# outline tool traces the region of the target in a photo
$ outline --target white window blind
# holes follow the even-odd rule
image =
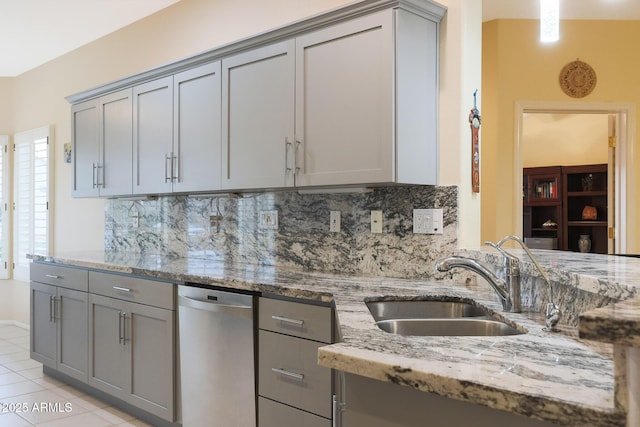
[[[10,276],[8,267],[11,259],[11,249],[9,245],[10,240],[9,231],[10,220],[9,201],[10,194],[9,189],[9,160],[10,154],[8,149],[9,143],[9,137],[5,135],[0,135],[0,279],[6,279]]]
[[[45,127],[15,134],[14,143],[14,272],[14,279],[28,281],[29,277],[29,261],[26,257],[27,254],[38,254],[45,255],[49,253],[50,243],[49,209],[50,183],[50,157],[49,128]]]

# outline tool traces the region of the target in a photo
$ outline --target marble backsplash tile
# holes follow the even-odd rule
[[[208,259],[282,266],[309,271],[361,274],[405,278],[430,278],[434,276],[434,263],[440,257],[453,252],[457,245],[457,187],[402,186],[375,188],[368,192],[352,193],[300,194],[296,191],[284,191],[213,196],[165,196],[149,200],[110,200],[106,203],[105,222],[105,249],[109,251],[163,254],[178,257],[204,257]],[[414,208],[443,208],[444,232],[436,235],[412,234],[412,213]],[[276,230],[259,228],[259,216],[262,211],[278,210],[278,226]],[[370,230],[370,210],[383,210],[383,234],[372,234]],[[338,234],[329,231],[330,211],[341,211],[341,230]],[[221,221],[209,221],[212,216],[222,216]]]

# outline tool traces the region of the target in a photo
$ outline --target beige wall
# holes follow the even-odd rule
[[[105,37],[71,52],[14,79],[0,79],[0,97],[12,99],[8,106],[0,106],[0,132],[8,134],[49,124],[54,126],[55,173],[54,228],[54,253],[85,250],[103,250],[104,202],[96,199],[71,199],[71,166],[62,162],[63,143],[71,141],[69,107],[64,97],[152,68],[346,4],[352,0],[248,0],[241,2],[234,0],[182,0],[158,13]],[[467,117],[474,90],[480,87],[481,33],[481,0],[442,0],[449,10],[442,26],[441,50],[440,139],[441,180],[443,185],[461,184],[460,199],[460,241],[462,246],[477,246],[480,234],[479,220],[480,198],[470,193],[470,171],[460,163],[468,164],[469,131]],[[18,291],[15,295],[21,295],[23,312],[14,316],[24,318],[28,309],[27,293]]]
[[[636,82],[640,56],[633,54],[632,42],[640,37],[639,21],[561,21],[561,40],[554,44],[541,44],[538,40],[538,20],[497,20],[483,23],[483,85],[484,89],[482,155],[482,194],[493,193],[493,198],[483,197],[482,212],[482,240],[495,240],[507,234],[521,234],[515,227],[514,177],[516,173],[514,167],[515,127],[516,119],[514,115],[516,102],[540,101],[594,103],[629,103],[634,105],[640,97],[640,86]],[[589,63],[597,72],[597,86],[591,94],[579,100],[569,97],[563,93],[558,84],[558,77],[562,67],[577,58]],[[637,236],[635,217],[640,200],[627,198],[627,227],[632,236]],[[640,253],[640,237],[627,239],[627,253]],[[633,153],[636,157],[629,159],[635,164],[639,164],[638,135],[634,133],[630,137],[634,146]],[[637,189],[639,175],[635,174],[630,185]],[[637,108],[633,120],[639,121]]]
[[[522,167],[564,166],[608,163],[608,114],[568,114],[546,113],[527,113],[523,120],[523,128],[521,144]]]

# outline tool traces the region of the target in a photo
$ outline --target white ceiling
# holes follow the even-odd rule
[[[18,75],[158,11],[180,0],[0,0],[0,77],[9,77]],[[640,0],[561,0],[561,19],[625,19],[640,20]],[[504,19],[539,19],[539,0],[483,0],[483,20]]]
[[[560,0],[560,19],[595,19],[618,20],[640,20],[640,1],[636,0]],[[498,19],[539,19],[539,0],[483,0],[483,21]]]
[[[0,0],[0,76],[6,77],[18,75],[112,32],[168,6],[180,0]]]

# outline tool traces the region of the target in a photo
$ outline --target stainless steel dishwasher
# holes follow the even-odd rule
[[[179,319],[179,335],[181,379],[182,427],[256,427],[256,396],[254,342],[254,296],[187,285],[178,286]]]

